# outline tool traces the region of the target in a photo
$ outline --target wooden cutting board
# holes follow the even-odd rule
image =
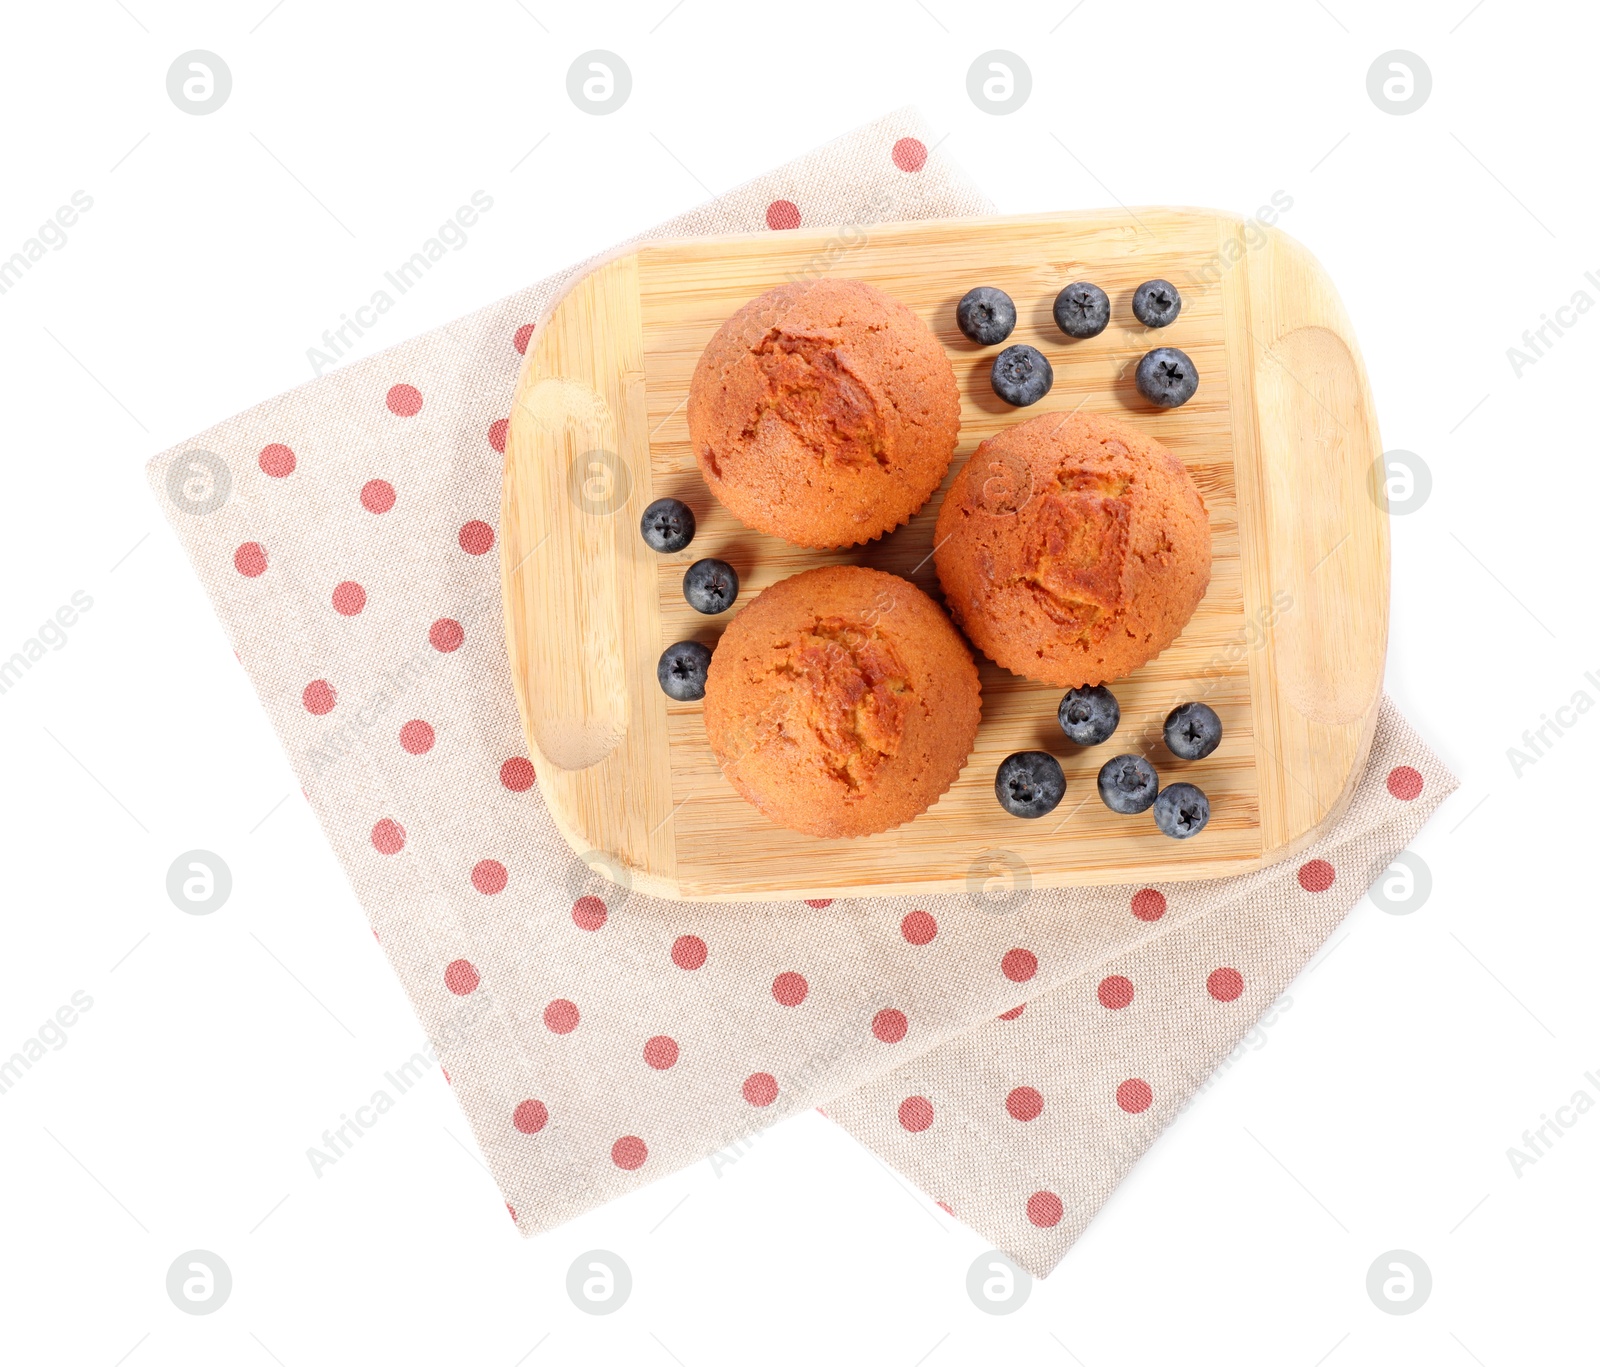
[[[508,649],[521,716],[546,806],[573,849],[611,879],[648,893],[700,899],[803,898],[949,892],[990,895],[1011,887],[1210,878],[1259,868],[1307,845],[1347,802],[1368,750],[1381,691],[1388,613],[1388,546],[1378,430],[1363,365],[1339,298],[1317,262],[1292,238],[1206,210],[1142,209],[883,225],[658,242],[609,259],[576,282],[534,332],[518,384],[506,449],[501,548]],[[728,620],[766,586],[812,565],[858,562],[900,574],[939,597],[930,551],[942,489],[904,528],[865,548],[833,553],[801,549],[743,527],[708,494],[692,455],[685,412],[688,381],[705,343],[733,310],[777,283],[824,274],[869,281],[916,311],[945,343],[962,393],[962,428],[951,476],[981,441],[1014,421],[1082,407],[1126,420],[1165,443],[1189,468],[1209,507],[1215,560],[1210,590],[1180,638],[1152,662],[1115,684],[1123,723],[1110,743],[1082,751],[1066,742],[1054,718],[1062,690],[1019,679],[980,657],[984,715],[973,755],[952,790],[905,827],[858,840],[825,840],[778,828],[740,798],[720,772],[704,736],[700,704],[670,702],[654,677],[660,651],[680,638],[714,644]],[[1210,795],[1213,818],[1200,836],[1181,843],[1160,835],[1149,816],[1117,817],[1098,801],[1094,775],[1111,754],[1140,750],[1169,782],[1180,770],[1160,743],[1160,723],[1172,706],[1196,698],[1215,707],[1226,731],[1218,751],[1180,771]],[[1036,406],[1014,411],[993,396],[987,376],[996,349],[973,346],[955,328],[955,302],[978,283],[1004,288],[1019,308],[1011,338],[1041,348],[1055,368],[1054,389]],[[1068,795],[1054,814],[1031,822],[1007,816],[993,797],[995,767],[1010,751],[1043,747],[1062,760]],[[1155,345],[1179,346],[1197,363],[1200,389],[1185,406],[1163,412],[1141,401],[1131,379],[1139,356]],[[1113,324],[1094,340],[1068,342],[1050,320],[1054,294],[1076,279],[1095,280],[1113,299]],[[708,555],[729,561],[742,577],[739,604],[719,619],[695,614],[680,594],[684,568]],[[699,530],[686,552],[660,557],[639,536],[641,510],[662,495],[691,505]],[[1145,330],[1130,315],[1133,288],[1156,276],[1180,287],[1183,312],[1168,329]]]

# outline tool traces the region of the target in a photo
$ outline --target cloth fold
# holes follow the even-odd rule
[[[1214,883],[1037,891],[1012,897],[873,898],[831,903],[688,904],[652,899],[606,882],[568,850],[543,807],[519,727],[503,642],[496,540],[503,449],[516,373],[536,320],[583,266],[240,414],[151,460],[149,481],[196,567],[384,950],[426,1027],[518,1227],[530,1235],[705,1156],[801,1107],[817,1105],[1035,1273],[1048,1272],[1156,1132],[1196,1090],[1454,782],[1386,704],[1372,761],[1353,805],[1310,858]],[[902,109],[648,234],[645,238],[984,214],[992,207],[942,154],[914,112]]]
[[[1368,887],[1385,871],[1457,782],[1385,698],[1365,774],[1344,817],[1310,849],[1274,868],[1202,885],[1212,907],[1137,946],[827,1104],[831,1118],[1035,1275],[1048,1274],[1158,1134],[1207,1087],[1213,1075],[1281,996]],[[1154,889],[1127,890],[1130,917],[1171,915]]]

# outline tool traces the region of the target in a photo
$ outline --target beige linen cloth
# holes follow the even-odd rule
[[[802,1107],[817,1106],[1027,1269],[1046,1274],[1162,1127],[1196,1093],[1455,782],[1386,702],[1368,770],[1349,812],[1316,848],[1275,869],[1217,882],[973,896],[701,905],[653,900],[602,881],[570,853],[545,811],[521,736],[503,644],[496,535],[506,418],[531,327],[574,270],[240,414],[151,460],[148,477],[207,589],[393,967],[410,995],[520,1230],[531,1235],[713,1153]],[[650,237],[985,214],[992,207],[940,152],[914,111],[899,111],[657,229]]]

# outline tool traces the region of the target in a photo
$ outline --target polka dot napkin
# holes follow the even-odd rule
[[[1208,884],[1040,891],[995,906],[963,898],[694,905],[623,893],[571,855],[546,814],[520,732],[503,643],[496,534],[508,409],[534,323],[580,266],[424,336],[347,366],[224,422],[150,462],[150,483],[189,552],[394,969],[406,987],[520,1229],[528,1235],[725,1148],[801,1107],[818,1106],[1031,1271],[1045,1274],[1162,1126],[1194,1094],[1454,782],[1386,704],[1368,774],[1349,813],[1314,851],[1278,869]],[[899,111],[653,232],[665,236],[984,214],[991,207],[938,150],[913,111]]]

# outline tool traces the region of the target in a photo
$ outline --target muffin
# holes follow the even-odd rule
[[[936,531],[936,566],[948,609],[975,646],[1004,668],[1034,680],[1065,687],[1094,685],[1123,676],[1164,650],[1186,624],[1210,584],[1211,546],[1206,506],[1184,466],[1161,444],[1126,425],[1097,415],[1042,416],[1008,428],[982,444],[955,477],[940,510]]]
[[[702,353],[691,380],[687,416],[695,457],[711,492],[743,523],[801,546],[829,548],[868,542],[907,520],[942,482],[955,448],[959,425],[959,397],[953,370],[936,336],[913,312],[868,284],[849,280],[823,279],[781,285],[748,303],[725,322]]]
[[[907,580],[863,566],[826,566],[794,575],[765,590],[733,619],[712,655],[703,707],[708,739],[724,773],[741,795],[777,824],[809,834],[829,837],[866,835],[899,826],[929,808],[954,782],[973,746],[980,715],[979,676],[968,647],[937,605]]]

